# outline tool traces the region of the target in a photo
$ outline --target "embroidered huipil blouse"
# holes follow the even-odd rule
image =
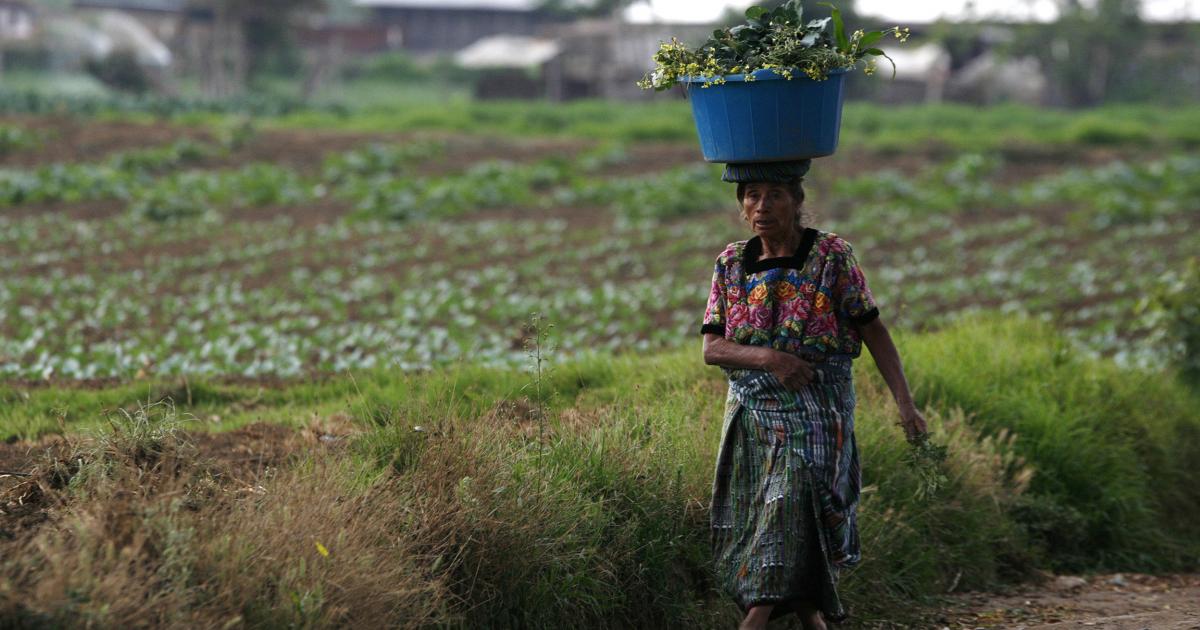
[[[835,234],[808,228],[803,232],[801,242],[793,256],[757,260],[762,253],[761,240],[757,237],[729,244],[716,260],[711,290],[701,330],[702,334],[715,333],[740,344],[764,346],[796,354],[842,355],[857,357],[861,350],[861,339],[856,328],[878,317],[879,312],[849,243]]]

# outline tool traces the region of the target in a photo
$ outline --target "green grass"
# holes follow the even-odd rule
[[[1191,488],[1195,462],[1200,455],[1200,398],[1167,373],[1118,370],[1110,364],[1083,359],[1069,342],[1044,328],[997,320],[952,327],[936,337],[937,343],[912,342],[903,344],[907,358],[920,368],[916,380],[918,399],[928,406],[963,409],[972,416],[972,424],[989,436],[1006,432],[1016,436],[1015,451],[1036,467],[1029,494],[1016,510],[1036,545],[1059,567],[1069,569],[1133,566],[1174,569],[1194,558],[1200,503]]]
[[[52,432],[62,411],[72,432],[102,424],[105,409],[128,408],[134,416],[150,402],[172,400],[184,428],[199,428],[209,414],[221,417],[220,429],[261,420],[301,426],[316,416],[346,414],[361,430],[338,477],[361,493],[401,483],[398,505],[423,505],[421,496],[456,514],[449,535],[455,560],[438,581],[465,608],[463,622],[553,626],[569,618],[607,625],[629,618],[645,624],[681,619],[709,628],[732,613],[705,576],[706,540],[704,512],[721,421],[723,389],[720,371],[702,365],[697,348],[655,356],[594,356],[556,365],[543,377],[544,417],[533,398],[530,372],[463,365],[428,373],[370,371],[266,388],[213,382],[128,384],[90,390],[63,388],[5,389],[4,437]],[[936,334],[900,334],[899,342],[917,397],[930,419],[935,440],[949,445],[948,487],[933,500],[917,499],[918,477],[903,463],[905,448],[887,393],[867,356],[856,365],[859,396],[858,427],[866,489],[860,511],[865,562],[845,579],[846,594],[862,620],[891,615],[950,587],[983,588],[1020,577],[1036,567],[1078,570],[1163,570],[1195,568],[1200,501],[1191,489],[1190,465],[1200,453],[1200,396],[1167,376],[1120,369],[1108,362],[1078,357],[1050,327],[1026,321],[985,318],[961,322]],[[417,511],[401,529],[401,538],[431,529]]]
[[[840,141],[845,145],[866,145],[881,151],[901,153],[942,148],[946,151],[1063,151],[1073,147],[1133,147],[1190,148],[1200,145],[1200,114],[1193,108],[1140,105],[1110,105],[1082,111],[1055,110],[1019,105],[980,107],[959,104],[887,106],[864,103],[846,103]],[[374,85],[365,89],[364,105],[354,105],[354,86],[348,87],[345,110],[298,112],[271,120],[269,124],[289,128],[338,129],[363,132],[445,131],[524,136],[564,136],[631,141],[692,141],[696,137],[687,101],[663,95],[641,103],[508,101],[476,102],[451,96],[431,103],[399,92],[392,102]]]
[[[39,418],[72,408],[71,431],[95,425],[103,408],[129,404],[134,409],[90,455],[85,450],[70,490],[81,504],[66,513],[110,523],[113,531],[142,531],[146,543],[116,555],[100,553],[113,542],[100,533],[85,534],[66,547],[54,528],[44,531],[39,544],[0,563],[0,618],[27,619],[42,613],[66,624],[84,617],[114,623],[141,610],[134,603],[153,596],[164,618],[211,619],[238,612],[257,625],[333,625],[354,621],[354,610],[374,610],[403,625],[417,618],[452,626],[669,625],[722,628],[737,616],[707,574],[706,505],[721,422],[723,387],[719,370],[703,366],[696,350],[654,356],[591,357],[558,365],[543,375],[544,409],[530,399],[536,379],[530,372],[465,366],[425,373],[375,371],[266,388],[216,383],[129,384],[93,390],[49,389],[7,392],[5,428],[39,426]],[[1186,470],[1197,450],[1197,394],[1161,375],[1152,376],[1073,356],[1050,328],[1029,322],[979,318],[934,334],[899,337],[910,375],[938,442],[949,445],[948,485],[935,499],[917,499],[918,477],[903,463],[905,447],[884,387],[867,359],[857,362],[858,424],[866,487],[859,510],[865,562],[845,577],[844,590],[859,622],[903,619],[944,589],[993,587],[1042,566],[1117,570],[1194,568],[1199,506]],[[314,414],[346,413],[361,430],[347,451],[309,461],[262,482],[261,499],[236,501],[237,492],[196,494],[213,483],[199,471],[159,464],[178,460],[169,433],[146,424],[163,408],[136,402],[167,398],[176,406],[162,421],[195,429],[187,415],[223,414],[225,427],[258,420],[301,424]],[[136,478],[144,490],[141,508],[119,507],[130,497],[113,489]],[[371,585],[380,578],[404,586],[389,593],[422,593],[416,600],[394,601]],[[13,598],[27,579],[43,580],[37,598]],[[70,570],[84,560],[110,578],[90,581],[91,571]],[[166,499],[184,481],[187,510]],[[399,564],[370,562],[381,553],[405,559]],[[158,578],[134,581],[147,566]],[[1068,533],[1054,528],[1065,523],[1081,527]],[[184,478],[158,479],[164,469]],[[330,551],[322,559],[313,541]]]
[[[588,100],[557,103],[542,101],[474,101],[466,88],[452,79],[394,79],[364,78],[327,84],[307,102],[300,102],[300,87],[292,78],[264,78],[251,94],[224,102],[206,102],[187,80],[183,99],[129,98],[109,92],[89,77],[18,73],[6,77],[4,90],[0,92],[0,112],[63,111],[91,115],[114,115],[141,120],[164,116],[186,124],[219,124],[231,117],[256,116],[272,127],[389,133],[419,130],[518,136],[559,136],[630,141],[692,141],[696,137],[687,102],[674,93],[656,95],[646,102],[611,102]],[[1176,150],[1200,147],[1200,115],[1196,108],[1137,104],[1111,104],[1085,110],[1055,110],[1012,104],[983,107],[955,104],[894,106],[852,101],[846,104],[841,135],[842,145],[869,145],[877,150],[899,154],[914,150],[1044,152],[1060,152],[1079,147],[1131,147]]]
[[[1083,358],[1047,326],[1021,320],[983,319],[963,321],[933,335],[900,334],[899,341],[919,402],[935,416],[936,435],[951,442],[968,481],[977,462],[997,458],[993,492],[1013,494],[1010,514],[1031,536],[1026,552],[1077,568],[1176,567],[1184,558],[1164,551],[1184,548],[1200,510],[1200,499],[1189,491],[1188,466],[1200,452],[1197,394],[1166,374],[1123,370],[1106,361]],[[160,380],[83,389],[5,386],[0,393],[5,402],[2,438],[29,437],[56,431],[61,417],[71,432],[97,425],[104,411],[172,400],[180,413],[202,419],[217,414],[224,429],[263,419],[301,425],[313,414],[347,413],[366,431],[359,443],[368,461],[380,461],[416,425],[434,432],[472,426],[478,419],[533,396],[529,372],[462,364],[431,372],[364,371],[305,382],[282,382],[277,386]],[[588,356],[553,367],[544,378],[546,417],[554,432],[575,413],[602,419],[589,438],[653,449],[682,471],[686,486],[700,499],[716,442],[722,397],[720,372],[702,365],[694,348],[661,355]],[[860,396],[859,423],[869,485],[877,485],[881,499],[897,500],[914,489],[914,479],[897,471],[903,448],[892,420],[893,410],[868,358],[857,363]],[[1058,531],[1045,510],[1062,510],[1080,517],[1080,531]],[[1027,492],[1017,492],[1005,484],[1028,484]],[[1032,467],[1032,478],[1019,482],[1025,467]]]

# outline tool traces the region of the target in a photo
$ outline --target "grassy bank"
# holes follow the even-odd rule
[[[564,625],[722,627],[736,615],[707,575],[706,502],[725,394],[719,370],[702,366],[695,351],[665,355],[585,359],[555,367],[540,379],[527,372],[464,367],[427,374],[376,372],[276,387],[213,383],[130,384],[89,390],[5,386],[4,433],[43,433],[61,421],[77,431],[101,424],[105,409],[129,406],[99,438],[74,440],[70,453],[33,471],[49,522],[0,541],[0,625],[161,624],[326,626],[368,620],[402,626],[547,627]],[[919,401],[928,411],[936,440],[949,445],[948,487],[932,501],[915,498],[919,480],[904,463],[905,448],[889,400],[869,360],[858,362],[858,426],[866,485],[860,512],[865,562],[845,578],[845,594],[859,621],[890,618],[950,588],[986,587],[1042,567],[1156,569],[1195,567],[1200,501],[1184,468],[1200,454],[1198,396],[1163,376],[1129,372],[1074,355],[1052,330],[1031,323],[981,320],[899,339]],[[262,420],[303,425],[315,416],[338,415],[357,429],[342,445],[299,454],[294,463],[250,480],[196,454],[191,438],[171,427],[195,428],[189,414],[225,428]],[[175,408],[151,404],[168,396]]]

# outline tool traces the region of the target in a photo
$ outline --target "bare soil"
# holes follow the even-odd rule
[[[271,470],[290,465],[302,456],[344,446],[353,431],[348,418],[334,417],[314,420],[308,427],[301,429],[270,423],[256,423],[225,432],[189,431],[183,433],[181,440],[193,447],[195,460],[223,482],[238,487],[253,489],[260,478]],[[0,549],[5,542],[21,539],[52,518],[58,506],[51,497],[64,486],[77,456],[77,442],[54,434],[34,442],[19,441],[0,444]]]
[[[23,116],[0,116],[0,125],[23,128],[37,133],[41,140],[30,150],[16,151],[0,156],[0,167],[15,168],[28,168],[57,163],[95,162],[119,152],[167,145],[182,139],[211,142],[213,138],[202,128],[164,123],[142,123],[126,121],[99,121],[70,116]]]
[[[253,133],[243,147],[223,156],[211,158],[198,165],[202,168],[232,168],[249,163],[266,162],[294,168],[308,174],[318,169],[327,155],[347,151],[373,143],[408,143],[427,139],[445,144],[446,152],[416,167],[421,175],[449,173],[481,160],[528,162],[550,157],[571,158],[598,145],[596,141],[570,138],[518,138],[442,133],[371,133],[330,130],[309,130],[267,129]],[[215,143],[214,135],[206,128],[161,121],[147,122],[84,119],[70,116],[23,116],[0,116],[0,124],[36,131],[42,139],[33,149],[0,156],[0,167],[27,168],[57,163],[96,162],[118,152],[164,146],[183,139]],[[1000,183],[1011,183],[1063,169],[1067,165],[1089,167],[1119,159],[1139,159],[1127,149],[1068,147],[1059,151],[1043,148],[1000,150],[1006,158]],[[916,147],[902,153],[890,154],[859,146],[845,146],[838,154],[822,159],[822,169],[831,173],[857,174],[885,168],[913,176],[934,160],[950,156],[946,148]],[[702,161],[702,156],[693,142],[652,142],[631,144],[626,150],[626,159],[601,170],[602,176],[627,176],[650,173]]]
[[[1115,630],[1200,630],[1200,574],[1155,576],[1138,574],[1109,574],[1085,577],[1071,576],[1051,576],[1042,583],[1025,585],[1006,593],[969,593],[955,596],[939,611],[927,615],[918,627],[955,629],[994,628],[1040,630],[1073,628]]]
[[[502,138],[432,133],[370,133],[329,130],[307,130],[267,129],[253,132],[243,145],[227,154],[202,160],[197,166],[206,169],[234,168],[251,163],[273,163],[311,175],[321,167],[326,156],[351,150],[375,143],[408,143],[426,140],[444,144],[446,151],[417,166],[417,173],[431,175],[460,170],[473,163],[486,160],[533,161],[548,157],[570,158],[595,145],[593,141],[574,139],[537,138],[532,139]],[[32,168],[54,164],[99,162],[116,153],[166,146],[184,139],[215,144],[216,139],[207,128],[160,122],[143,122],[85,119],[68,116],[1,116],[0,124],[34,131],[40,139],[33,148],[0,155],[0,168]],[[668,165],[693,161],[698,157],[692,145],[660,144],[640,146],[630,150],[631,160],[618,168],[631,172],[652,164]]]

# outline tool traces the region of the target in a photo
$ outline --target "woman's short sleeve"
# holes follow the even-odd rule
[[[725,326],[727,319],[724,256],[717,260],[714,270],[711,288],[700,334],[714,334],[725,336]]]
[[[864,325],[871,322],[879,316],[879,312],[864,275],[849,245],[847,243],[842,257],[835,288],[837,304],[841,315],[856,325]]]

